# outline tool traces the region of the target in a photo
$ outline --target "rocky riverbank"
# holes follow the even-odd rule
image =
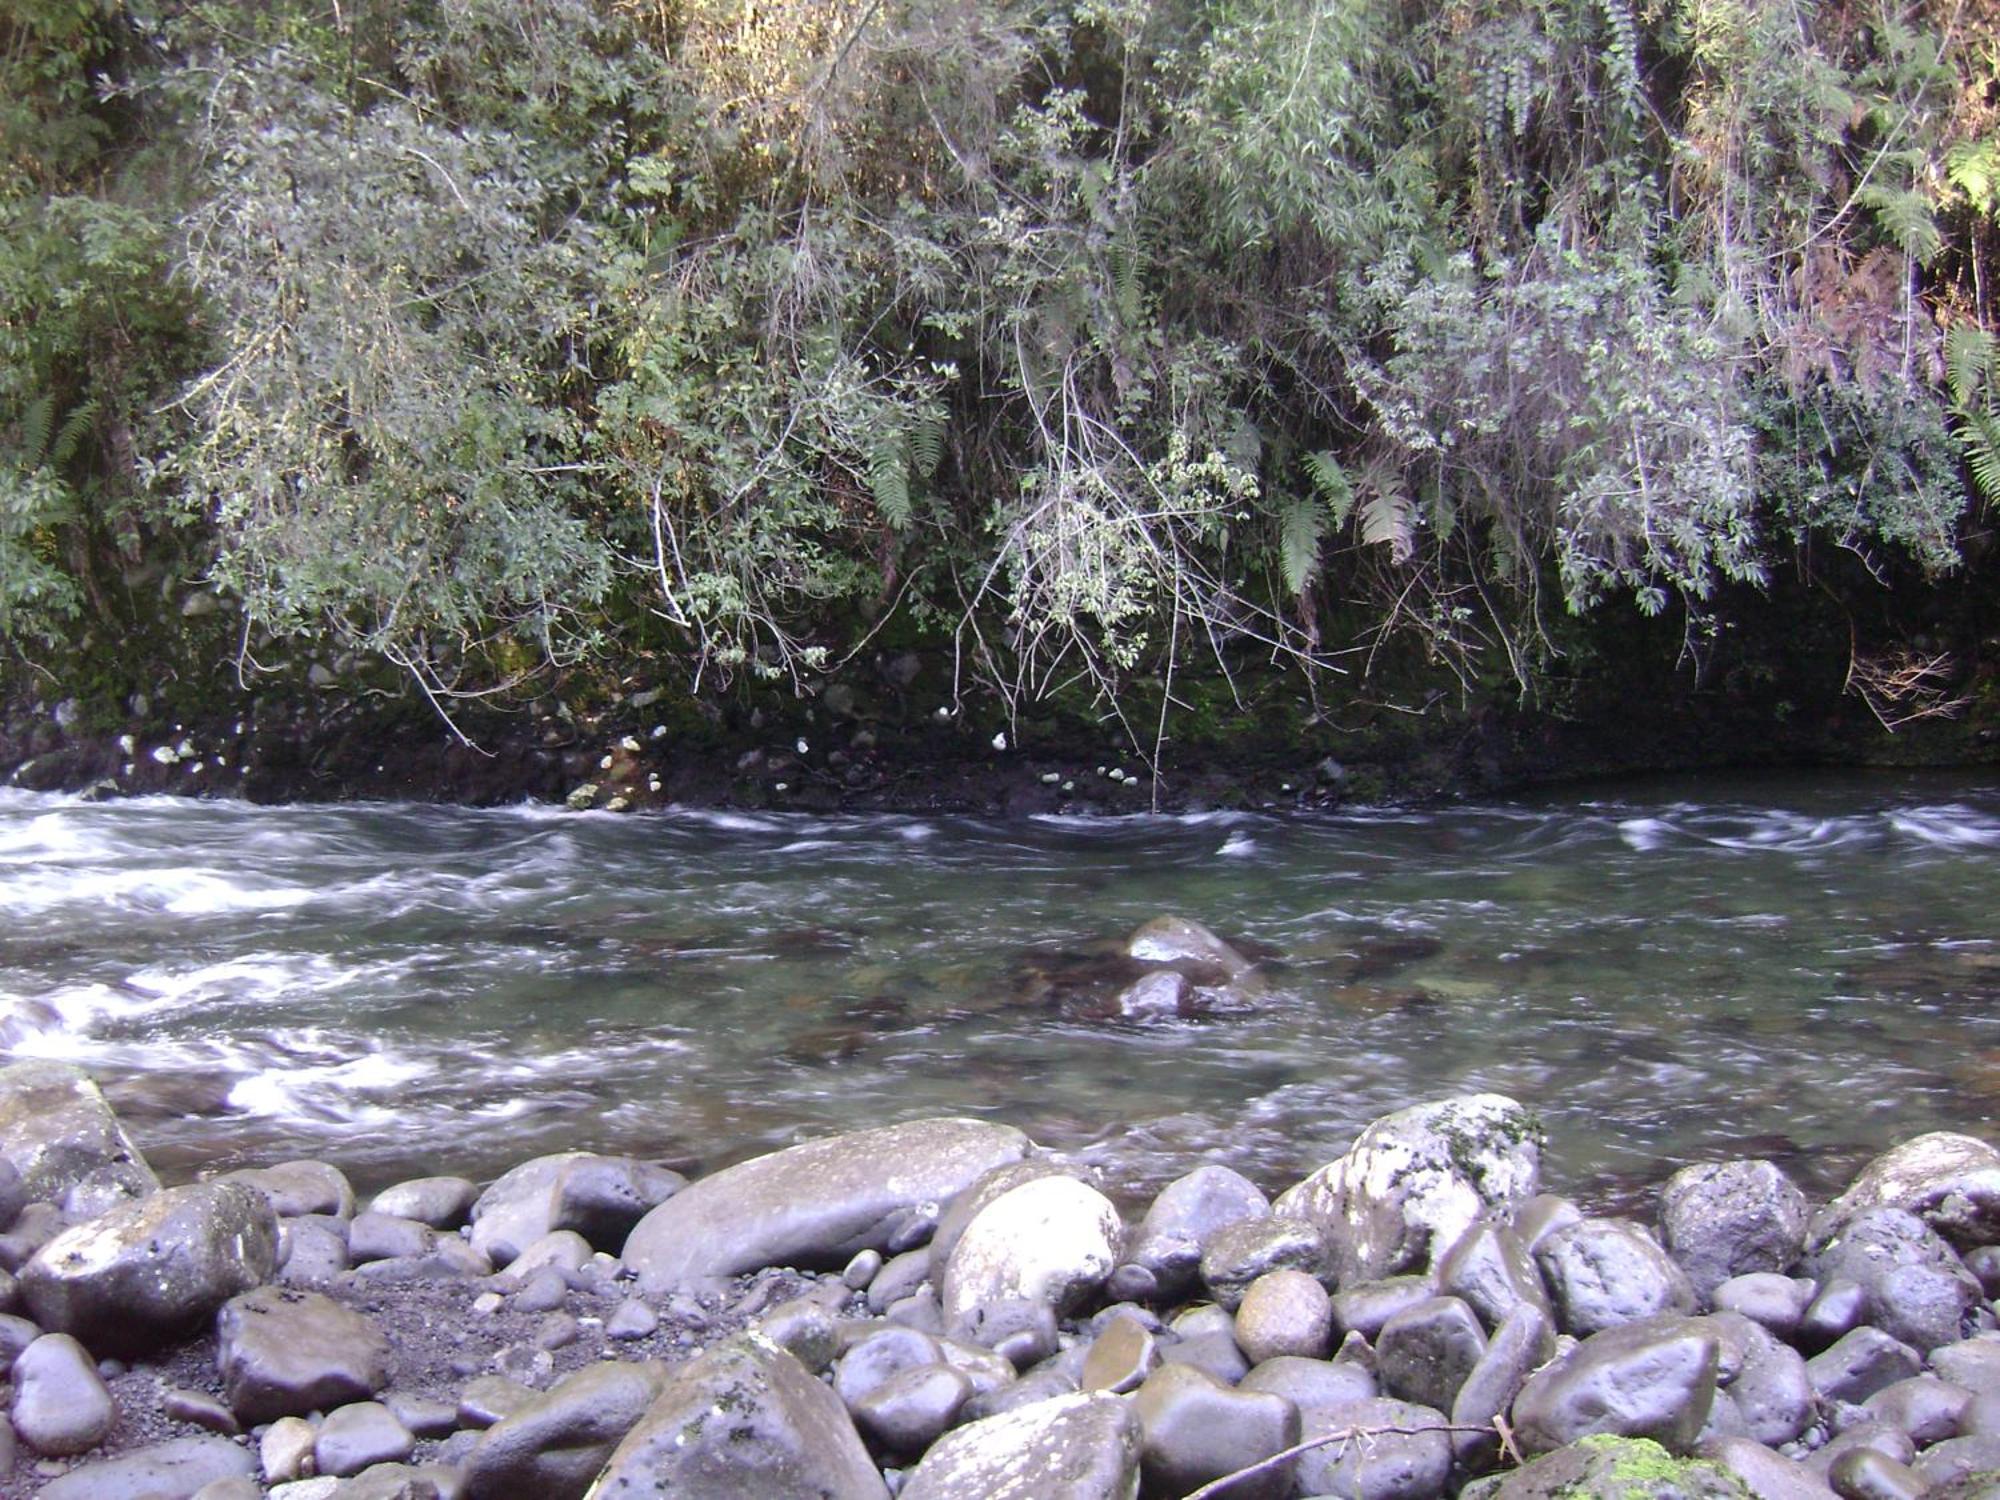
[[[340,1500],[835,1496],[929,1500],[1336,1495],[1367,1500],[1575,1495],[1842,1497],[2000,1496],[2000,1150],[1970,1137],[1933,1133],[1890,1151],[1817,1209],[1771,1163],[1743,1160],[1689,1166],[1662,1188],[1655,1224],[1589,1216],[1540,1182],[1540,1127],[1518,1102],[1487,1094],[1416,1106],[1377,1120],[1346,1153],[1273,1198],[1227,1167],[1195,1164],[1128,1224],[1104,1190],[1009,1127],[964,1119],[917,1120],[811,1141],[691,1181],[646,1162],[574,1152],[525,1162],[484,1187],[447,1175],[395,1184],[361,1206],[337,1165],[303,1160],[163,1188],[90,1079],[63,1064],[27,1061],[0,1070],[0,1339],[12,1368],[8,1423],[0,1426],[0,1493],[10,1497]]]

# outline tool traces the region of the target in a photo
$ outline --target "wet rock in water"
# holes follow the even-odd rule
[[[194,1496],[206,1486],[251,1477],[255,1470],[250,1453],[224,1437],[209,1436],[180,1438],[145,1447],[128,1454],[83,1465],[50,1482],[39,1493],[39,1500],[176,1500]]]
[[[1917,1374],[1923,1362],[1917,1351],[1874,1327],[1860,1326],[1805,1363],[1815,1394],[1826,1401],[1862,1402],[1884,1387]]]
[[[1130,1399],[1142,1431],[1142,1473],[1146,1493],[1176,1496],[1273,1456],[1300,1441],[1300,1413],[1290,1400],[1269,1392],[1235,1389],[1186,1364],[1166,1364],[1152,1374]],[[1288,1462],[1231,1487],[1240,1500],[1276,1500],[1292,1493],[1293,1471]]]
[[[1333,1325],[1331,1298],[1317,1278],[1295,1269],[1282,1268],[1264,1274],[1251,1283],[1236,1310],[1234,1336],[1244,1355],[1254,1365],[1282,1356],[1323,1357],[1329,1352]]]
[[[533,1495],[538,1500],[580,1500],[616,1446],[637,1423],[666,1386],[667,1372],[659,1364],[648,1362],[604,1362],[577,1371],[486,1429],[464,1467],[467,1500],[512,1500]]]
[[[1376,1341],[1377,1375],[1386,1395],[1443,1411],[1450,1411],[1459,1389],[1485,1352],[1487,1339],[1475,1312],[1457,1297],[1435,1297],[1396,1314],[1383,1327]]]
[[[956,1324],[978,1306],[1018,1299],[1044,1303],[1062,1313],[1103,1285],[1118,1260],[1124,1230],[1115,1206],[1099,1192],[1073,1177],[1049,1176],[1026,1182],[992,1200],[973,1218],[951,1251],[939,1291],[947,1324]]]
[[[320,1474],[341,1477],[355,1476],[377,1464],[400,1462],[414,1452],[415,1436],[384,1406],[375,1402],[360,1402],[341,1406],[329,1412],[317,1431],[314,1448],[315,1465]]]
[[[1213,1235],[1232,1224],[1267,1216],[1270,1209],[1269,1198],[1243,1175],[1222,1165],[1206,1164],[1174,1180],[1156,1196],[1126,1248],[1127,1263],[1147,1270],[1154,1279],[1154,1296],[1171,1297],[1193,1288],[1203,1252]]]
[[[1344,1434],[1342,1438],[1301,1455],[1295,1462],[1299,1493],[1346,1496],[1358,1500],[1430,1500],[1444,1492],[1453,1457],[1443,1414],[1427,1407],[1387,1398],[1373,1398],[1314,1412],[1303,1427],[1302,1438],[1315,1439]]]
[[[241,1183],[259,1190],[270,1200],[274,1213],[281,1217],[325,1215],[341,1219],[351,1218],[355,1211],[355,1194],[345,1174],[331,1164],[311,1159],[299,1159],[264,1168],[245,1169],[225,1174],[213,1180]]]
[[[453,1176],[432,1176],[399,1182],[377,1194],[370,1204],[371,1211],[414,1220],[440,1230],[457,1229],[468,1222],[472,1206],[479,1196],[479,1189],[470,1179]]]
[[[613,1452],[590,1493],[593,1500],[637,1500],[671,1493],[678,1500],[737,1500],[754,1494],[762,1500],[886,1500],[887,1489],[839,1399],[784,1351],[755,1334],[731,1338],[673,1372],[659,1397]]]
[[[391,1350],[386,1337],[369,1320],[316,1292],[267,1286],[227,1302],[216,1319],[217,1362],[231,1409],[247,1425],[329,1408],[372,1396],[387,1383]]]
[[[1254,967],[1249,960],[1203,925],[1183,917],[1164,915],[1148,921],[1131,934],[1124,945],[1127,956],[1138,962],[1181,968],[1190,977],[1202,977],[1202,971],[1212,971],[1221,978],[1235,980]]]
[[[108,1437],[117,1419],[117,1409],[87,1350],[68,1334],[51,1333],[34,1340],[13,1364],[14,1391],[10,1414],[15,1433],[28,1447],[43,1455],[66,1456],[86,1452]]]
[[[1690,1314],[1698,1302],[1688,1277],[1643,1227],[1626,1219],[1584,1219],[1547,1236],[1535,1256],[1551,1290],[1559,1328],[1581,1339],[1615,1326],[1663,1314]]]
[[[977,1421],[945,1436],[915,1465],[900,1493],[900,1500],[1119,1500],[1130,1500],[1138,1485],[1141,1429],[1130,1402],[1101,1392],[1057,1396]]]
[[[1802,1316],[1816,1293],[1816,1285],[1811,1280],[1770,1273],[1748,1273],[1730,1279],[1712,1289],[1710,1300],[1715,1310],[1737,1312],[1766,1328],[1777,1337],[1789,1340],[1798,1330]]]
[[[74,1334],[100,1355],[142,1352],[180,1335],[209,1316],[231,1296],[268,1280],[276,1267],[276,1220],[264,1195],[238,1184],[209,1183],[163,1190],[63,1232],[44,1246],[21,1273],[21,1290],[37,1321],[47,1328]]]
[[[1256,1280],[1279,1269],[1293,1269],[1318,1278],[1328,1273],[1329,1252],[1320,1226],[1308,1220],[1274,1213],[1260,1218],[1233,1222],[1209,1236],[1200,1264],[1201,1280],[1218,1305],[1233,1312]]]
[[[92,1217],[119,1204],[157,1191],[160,1183],[94,1083],[82,1070],[63,1063],[37,1060],[0,1067],[0,1157],[14,1169],[23,1200],[50,1200],[76,1215]]]
[[[1184,975],[1172,970],[1161,970],[1142,976],[1118,992],[1110,1002],[1110,1018],[1138,1023],[1191,1018],[1200,1012],[1194,987]]]
[[[481,1194],[470,1209],[472,1245],[505,1267],[531,1243],[557,1230],[574,1231],[598,1248],[614,1250],[652,1209],[671,1199],[686,1183],[679,1173],[628,1158],[569,1152],[533,1159],[506,1172]]]
[[[1518,1305],[1527,1301],[1552,1318],[1553,1312],[1542,1276],[1526,1245],[1511,1227],[1484,1220],[1473,1225],[1444,1255],[1437,1265],[1438,1293],[1459,1298],[1471,1307],[1485,1327],[1494,1329]]]
[[[1745,1489],[1736,1476],[1712,1461],[1674,1458],[1659,1442],[1597,1435],[1537,1459],[1517,1471],[1482,1484],[1477,1491],[1477,1500],[1555,1500],[1587,1495],[1595,1500],[1743,1500]]]
[[[1915,1214],[1960,1250],[2000,1243],[2000,1151],[1972,1136],[1940,1131],[1908,1140],[1869,1162],[1847,1190],[1813,1217],[1809,1242],[1818,1247],[1836,1236],[1854,1216],[1872,1208],[1891,1207]]]
[[[648,1213],[626,1242],[622,1259],[639,1273],[642,1288],[652,1294],[768,1266],[839,1267],[864,1248],[886,1248],[887,1238],[911,1208],[949,1200],[995,1166],[1022,1158],[1032,1145],[1024,1134],[1009,1127],[962,1119],[931,1119],[826,1138],[753,1159],[700,1180]]]
[[[1335,1251],[1342,1285],[1425,1268],[1458,1241],[1480,1217],[1505,1217],[1537,1192],[1541,1141],[1540,1124],[1519,1103],[1498,1094],[1479,1094],[1411,1107],[1369,1124],[1345,1156],[1321,1168],[1277,1199],[1274,1211],[1316,1222]]]
[[[1734,1277],[1756,1272],[1779,1273],[1793,1265],[1803,1251],[1809,1215],[1807,1198],[1775,1164],[1761,1160],[1736,1160],[1688,1167],[1675,1173],[1661,1189],[1659,1215],[1662,1241],[1667,1251],[1687,1274],[1698,1297],[1706,1301],[1720,1284]]]
[[[1715,1332],[1695,1319],[1665,1316],[1613,1327],[1593,1335],[1529,1378],[1514,1404],[1512,1421],[1523,1453],[1541,1454],[1595,1434],[1650,1438],[1677,1454],[1688,1453],[1699,1435],[1716,1390],[1720,1348]]]
[[[1900,1208],[1878,1207],[1858,1211],[1846,1220],[1837,1235],[1823,1244],[1806,1266],[1826,1286],[1842,1280],[1860,1287],[1866,1295],[1866,1320],[1921,1351],[1959,1340],[1965,1315],[1981,1300],[1981,1288],[1947,1243],[1922,1220]]]

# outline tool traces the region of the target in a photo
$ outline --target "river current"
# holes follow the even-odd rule
[[[1875,1150],[1927,1128],[1987,1133],[2000,1121],[2000,782],[1903,775],[1647,782],[1492,804],[1305,817],[1234,814],[1009,821],[684,812],[637,816],[399,806],[275,807],[170,799],[101,803],[0,792],[0,1041],[13,1056],[70,1059],[97,1075],[164,1176],[312,1154],[340,1162],[364,1187],[427,1171],[485,1174],[538,1152],[576,1147],[634,1153],[705,1169],[817,1133],[944,1112],[1011,1121],[1140,1195],[1203,1159],[1226,1161],[1275,1190],[1332,1157],[1376,1114],[1459,1091],[1496,1089],[1538,1107],[1551,1133],[1545,1178],[1603,1208],[1633,1207],[1674,1167],[1713,1155],[1768,1155],[1824,1193]],[[1145,1026],[1098,1019],[1122,936],[1161,912],[1202,921],[1260,962],[1261,994],[1242,1012]]]

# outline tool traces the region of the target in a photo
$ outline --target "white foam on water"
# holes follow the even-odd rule
[[[1950,848],[1981,848],[2000,847],[2000,823],[1959,804],[1907,809],[1890,817],[1890,826],[1898,832],[1935,847]]]
[[[292,1061],[260,1069],[234,1083],[227,1096],[229,1107],[244,1113],[278,1120],[333,1121],[361,1124],[389,1123],[406,1116],[403,1106],[378,1104],[367,1096],[387,1092],[432,1075],[435,1064],[377,1046],[341,1060],[316,1063]]]
[[[1231,834],[1217,850],[1217,856],[1227,858],[1246,858],[1258,852],[1258,845],[1255,839],[1241,832]]]
[[[0,877],[0,910],[24,915],[45,913],[69,907],[96,907],[187,916],[280,911],[299,907],[318,899],[318,893],[307,887],[288,885],[254,887],[197,866],[154,870],[92,868],[69,870],[44,865]]]
[[[1649,852],[1662,846],[1677,830],[1667,820],[1651,817],[1621,819],[1616,826],[1621,840],[1630,848],[1638,852]]]

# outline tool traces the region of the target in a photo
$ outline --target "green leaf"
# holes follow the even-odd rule
[[[1303,594],[1317,567],[1319,545],[1327,519],[1324,508],[1310,497],[1286,497],[1279,514],[1279,558],[1286,588],[1294,596]]]
[[[880,441],[870,456],[868,472],[869,488],[880,514],[892,529],[902,531],[909,526],[913,515],[908,468],[903,455],[900,433]]]

